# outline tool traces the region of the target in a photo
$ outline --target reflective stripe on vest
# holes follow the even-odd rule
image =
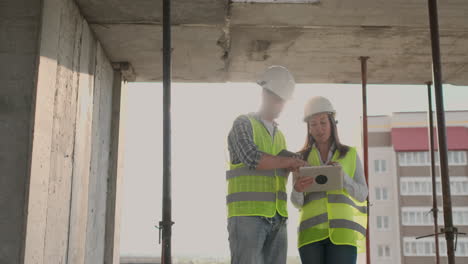
[[[328,214],[326,213],[324,213],[319,215],[308,219],[302,222],[301,223],[299,227],[299,232],[303,231],[307,229],[323,223],[327,223],[328,221]]]
[[[356,222],[344,219],[333,219],[329,221],[329,224],[330,228],[343,228],[350,229],[356,231],[360,233],[364,236],[366,236],[366,228],[357,223]]]
[[[304,205],[309,204],[311,202],[322,199],[327,197],[326,193],[324,192],[311,192],[313,193],[308,193],[304,198]]]
[[[277,212],[282,216],[287,217],[287,202],[286,185],[289,172],[285,169],[267,170],[252,170],[243,164],[231,164],[230,169],[226,173],[226,179],[228,183],[228,192],[226,198],[226,202],[228,209],[228,217],[239,216],[256,216],[273,217]],[[261,152],[275,156],[286,148],[284,136],[278,129],[273,138],[268,131],[261,122],[249,116],[252,127],[254,143]]]
[[[346,204],[351,206],[355,208],[361,212],[361,213],[366,214],[367,212],[367,206],[359,206],[353,201],[348,197],[344,195],[340,194],[328,194],[328,203],[335,203]]]
[[[348,220],[342,219],[333,219],[329,221],[329,227],[332,228],[345,228],[353,230],[358,232],[365,236],[366,234],[366,228],[365,228],[357,223]],[[299,228],[299,232],[303,231],[312,227],[328,222],[328,215],[329,214],[325,213],[311,218],[301,223]]]
[[[276,202],[276,199],[280,200],[287,201],[287,193],[285,192],[269,193],[271,192],[236,192],[238,193],[229,194],[226,199],[228,204],[233,202],[250,201],[272,202]]]
[[[283,169],[273,170],[252,170],[246,167],[242,167],[234,169],[233,169],[226,172],[226,179],[228,180],[236,177],[243,176],[262,176],[273,177],[278,176],[287,178],[287,177],[289,173],[288,171]]]

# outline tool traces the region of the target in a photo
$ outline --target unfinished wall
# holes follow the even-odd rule
[[[105,247],[104,244],[105,240],[106,212],[106,202],[107,192],[102,190],[107,190],[107,186],[109,170],[110,137],[111,133],[112,97],[112,86],[107,85],[112,81],[114,73],[107,63],[107,59],[101,47],[98,47],[96,59],[96,69],[94,93],[93,127],[92,134],[92,148],[89,184],[88,219],[85,263],[93,263],[93,261],[98,261],[103,264]]]
[[[25,217],[24,207],[31,145],[30,134],[32,125],[31,121],[34,87],[34,81],[37,50],[37,39],[39,32],[40,8],[40,1],[10,0],[1,0],[0,5],[0,263],[19,263],[24,233]]]
[[[123,87],[120,73],[114,71],[103,49],[95,37],[73,0],[53,0],[33,1],[5,0],[0,2],[0,121],[0,264],[31,263],[37,264],[63,263],[114,263],[114,258],[105,261],[106,248],[111,247],[118,252],[118,244],[114,249],[114,234],[107,234],[106,229],[118,229],[118,221],[109,218],[109,196],[115,197],[116,191],[108,189],[108,183],[117,184],[119,173],[112,169],[112,165],[118,158],[119,147],[111,142],[111,135],[119,135],[119,127],[113,125],[120,116],[112,113],[120,107],[120,100],[113,102],[113,93]],[[115,213],[119,204],[114,199],[110,209]]]

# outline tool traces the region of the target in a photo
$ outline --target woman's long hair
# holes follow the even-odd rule
[[[349,151],[350,147],[341,143],[339,139],[337,128],[337,122],[336,122],[333,114],[329,113],[328,116],[331,126],[331,138],[333,143],[334,141],[336,149],[339,151],[339,158],[343,158],[347,153]],[[302,159],[306,161],[307,161],[309,155],[315,142],[314,138],[312,136],[309,132],[309,125],[307,121],[307,129],[306,140],[304,145],[302,149],[298,152]]]

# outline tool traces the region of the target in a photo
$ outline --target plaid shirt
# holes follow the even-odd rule
[[[263,153],[264,152],[259,151],[257,146],[255,145],[253,137],[253,131],[251,123],[248,117],[252,117],[264,124],[260,117],[257,113],[249,113],[251,114],[239,116],[234,122],[231,130],[228,137],[228,148],[230,155],[230,160],[232,164],[237,164],[242,163],[251,169],[256,169]],[[273,137],[277,130],[277,124],[273,122],[274,128]]]

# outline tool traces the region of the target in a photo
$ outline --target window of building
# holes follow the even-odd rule
[[[389,216],[377,216],[377,229],[380,230],[389,230]]]
[[[386,160],[374,160],[374,171],[377,173],[383,173],[387,171],[387,167]]]
[[[400,189],[401,195],[410,196],[432,196],[432,179],[429,177],[400,177]],[[453,195],[468,195],[468,177],[462,176],[463,177],[455,176],[450,177],[451,193]],[[440,178],[437,178],[436,187],[436,191],[438,195],[442,195],[442,190],[440,180]]]
[[[417,239],[413,237],[404,237],[403,241],[404,245],[404,256],[435,256],[435,240],[433,237],[427,238]],[[458,238],[457,249],[455,253],[456,256],[464,257],[468,256],[468,238]],[[439,248],[441,256],[446,256],[446,241],[443,239],[439,239]]]
[[[406,226],[429,226],[433,225],[433,215],[430,207],[403,207],[401,215],[402,219],[402,224]],[[455,225],[464,226],[468,225],[468,207],[453,207],[452,211],[453,219]],[[438,219],[438,224],[443,225],[444,221],[442,208],[439,208]]]
[[[399,166],[430,166],[430,155],[428,151],[424,152],[399,152],[398,154]],[[467,161],[466,151],[448,151],[447,156],[448,154],[448,159],[449,165],[455,166],[466,165]],[[435,152],[435,160],[436,164],[439,164],[439,156],[438,152]]]
[[[379,259],[380,258],[389,258],[391,257],[391,253],[390,246],[388,245],[378,245],[378,250],[377,250]]]
[[[388,189],[385,187],[376,187],[375,190],[375,195],[376,200],[381,201],[389,200],[389,198]]]

